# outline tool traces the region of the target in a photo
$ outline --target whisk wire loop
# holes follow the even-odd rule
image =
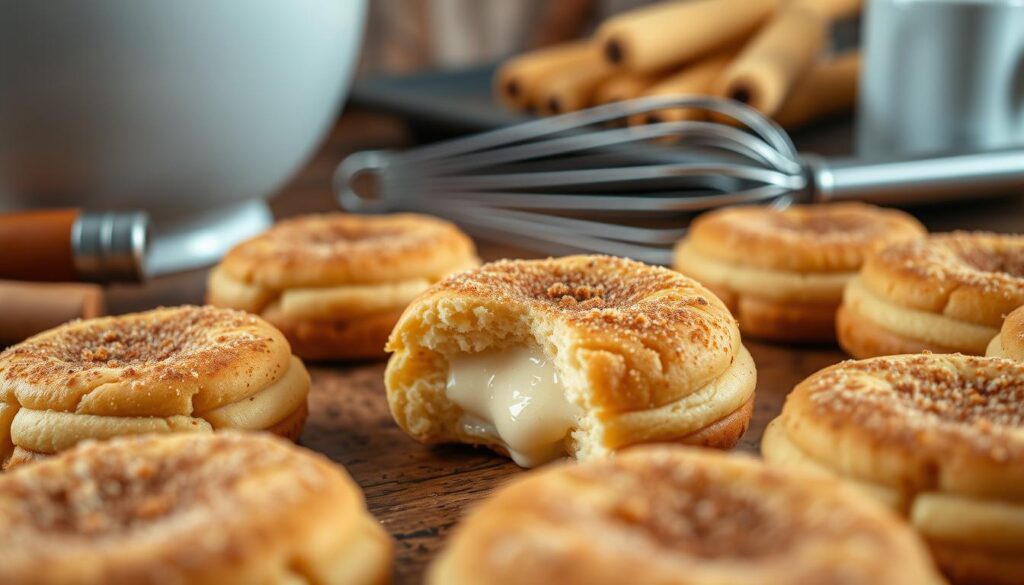
[[[747,203],[789,204],[807,185],[806,168],[789,137],[782,128],[753,109],[734,101],[704,96],[658,96],[618,102],[400,152],[362,152],[348,157],[334,175],[338,199],[344,209],[361,212],[380,212],[407,209],[447,216],[472,231],[516,245],[532,245],[550,253],[551,249],[587,250],[634,257],[661,264],[670,262],[670,245],[685,235],[685,227],[695,213],[720,206]],[[670,108],[684,108],[735,121],[736,126],[697,119],[659,122],[641,126],[610,128],[606,125],[642,114]],[[378,188],[375,199],[357,193],[353,184],[363,172],[378,175]],[[633,217],[669,223],[669,229],[647,225],[623,225]]]

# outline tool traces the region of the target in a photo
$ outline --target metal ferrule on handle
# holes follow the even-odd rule
[[[96,282],[137,282],[144,279],[144,262],[149,239],[150,221],[146,212],[86,212],[79,215],[71,229],[71,244],[74,266],[80,280]]]

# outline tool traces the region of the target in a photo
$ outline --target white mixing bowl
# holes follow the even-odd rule
[[[269,216],[261,200],[280,186],[311,153],[329,128],[348,89],[354,70],[365,17],[365,0],[92,0],[0,1],[0,210],[69,205],[94,209],[143,209],[150,212],[159,235],[180,250],[180,268],[217,257],[226,245],[266,225]]]

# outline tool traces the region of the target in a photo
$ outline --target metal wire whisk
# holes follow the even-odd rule
[[[697,213],[727,205],[760,203],[783,207],[793,203],[859,199],[884,204],[902,204],[1002,192],[1024,186],[1024,148],[880,161],[824,158],[799,154],[784,129],[755,110],[734,101],[711,97],[661,96],[614,103],[400,152],[362,151],[341,162],[334,177],[339,205],[351,212],[374,213],[408,210],[448,217],[476,235],[553,254],[589,251],[632,257],[649,263],[670,264],[672,244],[685,235],[688,222]],[[671,121],[631,127],[608,127],[629,117],[669,108],[686,108],[734,121],[736,125],[698,120]],[[376,188],[369,193],[356,189],[355,183],[368,173],[375,176]]]

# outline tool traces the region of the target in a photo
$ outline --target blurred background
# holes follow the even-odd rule
[[[819,162],[852,185],[843,195],[909,206],[933,229],[1021,230],[1024,124],[1024,4],[1009,0],[472,0],[180,0],[103,0],[86,6],[71,0],[0,3],[0,251],[0,278],[12,281],[92,281],[109,283],[106,293],[117,311],[202,300],[203,271],[235,243],[267,228],[276,218],[310,212],[419,210],[452,217],[481,239],[484,257],[541,255],[596,248],[654,261],[702,205],[754,200],[784,203],[822,197]],[[345,158],[364,151],[396,151],[594,107],[610,108],[568,134],[613,142],[580,156],[539,156],[487,168],[474,156],[482,143],[463,143],[455,157],[435,150]],[[734,134],[734,118],[674,103],[682,96],[712,96],[744,103],[771,131],[767,140],[757,132]],[[579,174],[559,175],[556,189],[538,181],[540,171],[634,168],[598,182]],[[679,165],[704,164],[701,177],[679,180]],[[782,156],[763,160],[749,156],[752,141]],[[604,224],[677,231],[605,232]],[[670,100],[643,107],[631,105],[638,98]],[[994,156],[954,159],[943,156],[997,152]],[[539,194],[559,194],[559,200],[520,197]],[[507,136],[481,150],[504,146]]]
[[[517,53],[570,40],[591,33],[604,17],[658,1],[651,0],[378,0],[370,3],[367,38],[360,64],[360,75],[389,74],[405,74],[440,69],[457,69],[490,64]]]

